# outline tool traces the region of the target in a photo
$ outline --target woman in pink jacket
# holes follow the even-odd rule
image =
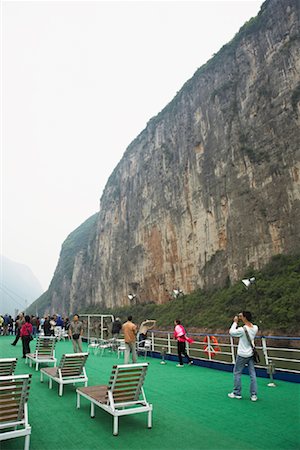
[[[179,364],[177,364],[177,367],[183,367],[183,360],[182,355],[186,356],[189,365],[193,364],[193,362],[188,355],[186,350],[186,346],[185,342],[187,341],[191,343],[195,341],[186,337],[186,333],[184,328],[181,324],[180,320],[176,319],[174,322],[175,327],[174,332],[174,337],[177,341]]]
[[[30,318],[27,314],[25,317],[25,322],[22,326],[20,331],[20,335],[22,340],[23,354],[23,358],[26,358],[26,354],[31,352],[30,351],[30,342],[32,339],[31,334],[32,336],[33,329],[32,325],[30,322]]]

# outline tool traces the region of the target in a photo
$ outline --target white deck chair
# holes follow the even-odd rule
[[[119,340],[119,345],[117,350],[118,354],[118,359],[119,359],[121,354],[125,354],[124,353],[126,349],[125,344],[125,340]]]
[[[40,372],[41,376],[40,381],[43,382],[43,376],[46,375],[49,379],[49,389],[52,389],[52,381],[58,382],[59,386],[59,395],[62,396],[63,394],[63,386],[66,384],[70,384],[83,383],[87,386],[88,379],[85,368],[85,364],[88,357],[89,353],[74,353],[72,354],[64,354],[62,357],[58,367],[50,368],[42,368]]]
[[[0,361],[0,376],[9,376],[14,374],[15,369],[17,361],[17,358],[1,358]]]
[[[109,384],[104,386],[93,386],[77,388],[77,408],[80,408],[80,397],[82,396],[91,402],[91,417],[95,417],[95,412],[94,407],[95,405],[103,409],[114,417],[113,422],[113,435],[118,435],[118,420],[120,416],[148,412],[148,428],[152,428],[152,406],[146,399],[143,387],[144,382],[148,366],[148,363],[117,365],[113,366]]]
[[[96,355],[97,354],[99,350],[99,346],[98,339],[96,338],[91,338],[90,341],[89,345],[88,343],[88,348],[93,350],[94,355]]]
[[[137,350],[138,354],[140,353],[144,353],[144,357],[146,358],[147,354],[152,352],[152,343],[150,339],[146,339],[138,342],[137,343]]]
[[[31,375],[27,374],[25,375],[20,375],[4,376],[0,377],[0,441],[21,437],[25,436],[25,441],[24,450],[29,450],[30,440],[31,428],[28,422],[28,412],[27,405],[30,387]],[[16,448],[20,449],[19,444]]]
[[[32,367],[32,362],[36,363],[36,371],[38,371],[39,363],[53,363],[55,367],[57,360],[55,357],[55,348],[56,338],[52,336],[40,336],[36,342],[36,349],[34,353],[26,354],[26,363],[30,360],[30,367]]]

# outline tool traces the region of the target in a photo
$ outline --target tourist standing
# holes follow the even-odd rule
[[[191,343],[194,342],[192,339],[186,337],[186,332],[184,328],[181,324],[180,320],[176,319],[174,322],[175,327],[174,332],[174,337],[177,341],[178,356],[179,360],[179,364],[177,364],[177,367],[184,367],[182,355],[183,355],[187,358],[188,362],[189,365],[193,364],[193,362],[187,353],[186,348],[186,341]]]
[[[16,320],[15,327],[16,336],[14,342],[10,344],[14,346],[17,344],[17,343],[20,337],[20,331],[22,326],[25,322],[24,316],[23,313],[21,313],[17,316]]]
[[[71,321],[69,328],[69,335],[72,340],[73,348],[73,349],[75,353],[77,352],[82,353],[82,342],[83,328],[83,324],[79,319],[78,313],[73,316],[73,321]]]
[[[241,390],[241,375],[245,365],[248,365],[248,369],[250,378],[250,397],[251,401],[257,401],[257,387],[256,374],[254,365],[253,354],[254,339],[258,331],[258,326],[252,324],[252,314],[248,311],[244,311],[238,315],[234,317],[232,325],[229,332],[232,337],[238,337],[239,339],[236,362],[234,368],[234,391],[228,394],[229,398],[242,399]],[[242,327],[238,327],[238,322],[240,318],[245,325]],[[252,346],[248,340],[247,333],[248,333],[252,344]]]
[[[33,327],[33,333],[32,331],[33,338],[36,338],[36,336],[38,328],[38,324],[37,317],[33,315],[31,319],[32,329]]]
[[[144,347],[145,343],[144,341],[148,338],[147,337],[148,330],[153,329],[156,323],[156,320],[151,320],[147,319],[141,323],[139,330],[139,340],[140,344],[138,344],[142,347]]]
[[[50,326],[51,336],[55,336],[55,331],[56,321],[54,317],[50,317]]]
[[[50,318],[51,317],[47,316],[44,318],[44,322],[42,326],[44,331],[44,335],[47,336],[51,336],[51,329]]]
[[[127,364],[129,363],[130,353],[132,354],[132,362],[135,363],[137,362],[136,344],[137,326],[132,322],[132,318],[131,314],[128,318],[127,322],[124,323],[122,327],[123,335],[124,333],[125,346],[124,363]]]
[[[20,336],[22,340],[23,356],[23,358],[26,358],[26,354],[30,353],[30,342],[32,339],[32,334],[33,328],[31,323],[30,322],[30,316],[26,315],[25,317],[25,321],[21,328],[20,332]]]
[[[119,335],[122,328],[122,324],[120,318],[117,317],[113,322],[112,325],[112,335],[115,339],[119,338]]]
[[[8,314],[5,314],[3,318],[3,336],[8,335],[8,331],[10,320]]]

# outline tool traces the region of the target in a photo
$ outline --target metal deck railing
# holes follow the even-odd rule
[[[300,347],[300,337],[272,336],[257,336],[255,340],[256,347],[260,355],[260,363],[256,366],[264,368],[272,362],[276,364],[276,369],[282,371],[288,371],[300,374]],[[238,343],[238,338],[233,338],[228,334],[221,334],[189,333],[189,337],[193,338],[196,341],[190,345],[187,342],[187,346],[190,356],[202,360],[213,361],[230,364],[234,364],[236,359],[236,354]],[[173,338],[173,332],[167,332],[155,330],[151,331],[152,350],[161,353],[164,347],[166,354],[177,355],[177,346],[176,342]]]

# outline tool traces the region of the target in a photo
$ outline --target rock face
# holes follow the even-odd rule
[[[300,39],[299,2],[295,0],[266,0],[257,17],[245,24],[233,40],[222,48],[206,65],[200,68],[165,109],[149,122],[145,130],[132,142],[107,182],[91,237],[92,246],[76,255],[64,297],[65,313],[83,303],[87,305],[100,304],[110,307],[127,303],[127,294],[131,292],[136,294],[140,302],[165,302],[171,290],[178,287],[189,293],[199,287],[218,286],[241,277],[247,267],[262,268],[276,253],[292,253],[300,250]],[[56,307],[62,288],[61,283],[57,290],[49,293],[52,309]]]

